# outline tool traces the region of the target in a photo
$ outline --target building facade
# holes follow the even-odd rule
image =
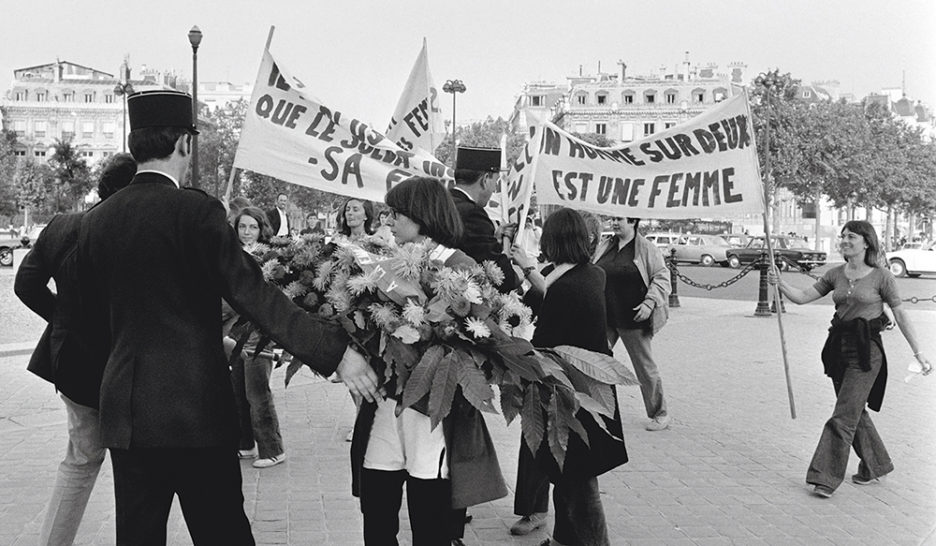
[[[603,135],[614,142],[626,143],[674,126],[703,112],[712,106],[736,93],[745,83],[746,64],[730,63],[723,72],[717,64],[693,65],[687,59],[672,71],[664,66],[651,75],[628,75],[626,63],[620,60],[618,73],[599,72],[593,75],[580,75],[568,77],[568,84],[547,83],[543,82],[527,84],[517,102],[514,115],[515,127],[527,130],[544,119],[551,120],[571,132],[583,134],[592,133]]]
[[[235,84],[228,82],[209,82],[198,82],[198,98],[201,105],[211,111],[221,108],[230,103],[236,102],[240,100],[250,101],[253,90],[253,83]]]
[[[129,83],[135,91],[176,87],[179,78],[174,74],[143,68],[140,78],[130,80],[126,62],[121,68],[121,78],[106,72],[67,61],[57,60],[51,63],[16,69],[12,83],[0,100],[3,128],[16,134],[17,140],[16,155],[22,157],[30,156],[41,162],[52,156],[54,143],[58,140],[71,142],[81,156],[92,164],[124,149],[126,122],[124,98],[116,89],[122,84]]]

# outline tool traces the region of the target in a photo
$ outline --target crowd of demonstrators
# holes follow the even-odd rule
[[[399,401],[391,397],[375,402],[366,402],[360,407],[355,424],[351,450],[354,492],[360,499],[364,522],[364,542],[369,545],[396,544],[403,487],[405,483],[413,545],[446,545],[454,538],[458,543],[464,520],[464,508],[506,496],[507,490],[491,439],[482,416],[458,390],[450,414],[433,430],[429,416],[411,407],[397,412]],[[463,227],[452,198],[436,178],[411,178],[394,187],[387,193],[385,201],[393,212],[395,220],[391,229],[398,244],[414,242],[428,244],[430,258],[452,268],[469,268],[477,262],[455,248],[462,237]],[[395,392],[393,386],[385,386],[386,393]]]
[[[847,263],[830,269],[811,287],[804,289],[795,288],[784,281],[774,266],[767,279],[794,303],[805,304],[832,293],[835,310],[821,357],[826,373],[832,380],[836,398],[833,414],[825,424],[807,471],[806,481],[814,487],[814,495],[829,498],[845,478],[850,451],[854,449],[860,460],[857,473],[851,477],[853,483],[860,485],[871,484],[892,471],[895,467],[865,407],[880,412],[887,380],[887,361],[880,334],[887,321],[882,305],[888,304],[924,375],[932,372],[932,365],[921,351],[915,330],[903,306],[893,274],[881,266],[878,256],[881,249],[878,237],[872,225],[865,221],[852,220],[846,223],[841,232],[840,250]]]
[[[106,356],[94,351],[88,345],[83,331],[76,264],[76,248],[79,227],[83,213],[56,215],[42,232],[18,269],[14,286],[15,293],[28,307],[46,320],[48,324],[28,364],[28,370],[54,385],[65,404],[68,436],[65,458],[59,465],[55,482],[40,530],[39,543],[43,545],[71,544],[74,540],[105,455],[99,425],[99,399],[100,383]],[[128,185],[136,172],[136,163],[129,154],[117,154],[108,160],[102,171],[98,186],[98,193],[102,201]],[[48,287],[50,278],[55,280],[55,294]]]
[[[617,218],[611,224],[614,235],[599,244],[593,261],[606,272],[607,278],[605,294],[607,313],[607,338],[612,349],[620,338],[625,347],[639,381],[647,415],[651,419],[645,428],[650,431],[664,430],[670,426],[671,418],[668,413],[659,370],[652,353],[652,338],[663,326],[668,318],[668,298],[671,288],[669,270],[664,261],[661,251],[638,232],[639,218]]]
[[[222,299],[222,315],[225,352],[231,361],[231,381],[233,386],[239,426],[238,456],[243,459],[255,459],[251,465],[256,468],[266,468],[282,463],[286,457],[270,382],[274,356],[270,348],[257,347],[261,336],[259,331],[252,331],[239,354],[230,357],[238,342],[232,337],[231,330],[241,316],[226,302]],[[273,232],[265,213],[259,208],[248,206],[241,209],[233,221],[241,245],[247,246],[257,243],[268,243]]]

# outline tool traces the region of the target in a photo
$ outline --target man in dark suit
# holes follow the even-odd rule
[[[495,190],[500,168],[501,151],[497,149],[459,147],[456,152],[455,185],[450,191],[460,215],[464,226],[464,234],[458,248],[480,263],[484,261],[494,261],[504,273],[504,282],[497,288],[505,294],[520,287],[520,281],[514,270],[510,259],[503,251],[502,236],[512,236],[513,228],[503,226],[497,230],[484,209]]]
[[[65,457],[59,466],[52,494],[40,532],[40,544],[72,544],[105,455],[100,436],[98,410],[100,381],[106,355],[92,355],[83,331],[76,266],[76,245],[82,213],[56,215],[40,235],[18,269],[14,286],[15,293],[27,306],[46,320],[48,324],[31,358],[27,370],[54,384],[65,404],[68,430],[68,444]],[[103,200],[127,185],[136,172],[136,164],[130,154],[118,154],[109,160],[102,172],[98,187],[99,197]],[[56,294],[48,288],[50,277],[55,279]]]
[[[222,343],[221,298],[292,354],[326,377],[336,370],[351,392],[372,400],[377,396],[377,378],[361,354],[348,347],[344,330],[306,314],[277,289],[265,282],[257,262],[243,251],[219,201],[198,190],[178,188],[187,171],[194,132],[191,96],[174,91],[159,90],[132,94],[128,99],[130,125],[129,148],[138,163],[138,173],[127,188],[86,214],[81,223],[78,245],[83,300],[94,312],[91,321],[108,340],[109,354],[101,385],[100,414],[103,444],[110,449],[114,471],[118,544],[165,544],[167,516],[176,493],[194,544],[254,544],[243,506],[240,466],[236,452],[238,432],[234,399]]]
[[[274,235],[279,236],[290,236],[290,228],[289,219],[287,214],[288,196],[284,193],[278,194],[275,207],[266,212],[267,216],[272,228]]]

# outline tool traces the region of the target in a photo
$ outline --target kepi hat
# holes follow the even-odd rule
[[[501,169],[501,149],[495,148],[458,147],[456,153],[455,170],[467,170],[499,173]]]
[[[149,90],[131,94],[127,100],[128,114],[131,131],[136,129],[167,127],[183,128],[195,134],[199,134],[194,122],[192,97],[186,93],[174,90]]]

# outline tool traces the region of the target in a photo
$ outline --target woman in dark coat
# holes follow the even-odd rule
[[[550,214],[545,223],[541,240],[542,253],[556,266],[545,277],[545,292],[532,342],[537,347],[574,346],[600,353],[611,354],[606,336],[605,275],[601,268],[590,263],[589,235],[584,220],[578,212],[565,208]],[[616,438],[609,437],[587,412],[580,410],[577,416],[588,433],[590,448],[575,435],[570,436],[566,458],[561,473],[544,444],[535,457],[522,442],[518,472],[518,489],[532,484],[519,484],[525,474],[536,482],[536,476],[546,475],[554,485],[553,498],[556,514],[552,541],[544,544],[610,545],[604,513],[599,494],[597,476],[627,462],[627,458],[616,394],[610,386],[615,400],[614,419],[605,419],[605,426]],[[539,502],[536,512],[546,512],[545,491],[548,486],[540,477],[541,484],[537,486]],[[526,273],[530,264],[520,263]]]

